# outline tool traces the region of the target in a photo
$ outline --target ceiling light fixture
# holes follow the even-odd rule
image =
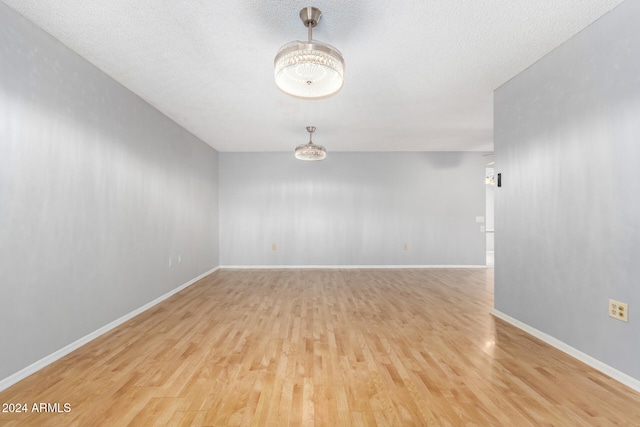
[[[278,52],[274,60],[275,76],[277,86],[287,94],[297,97],[310,99],[328,97],[342,89],[345,65],[342,55],[336,48],[321,42],[312,40],[312,28],[317,25],[322,14],[319,9],[310,6],[300,10],[300,18],[308,30],[308,42],[294,41],[283,46]]]
[[[313,144],[312,139],[312,134],[316,129],[316,127],[312,126],[305,127],[309,133],[310,140],[307,144],[303,144],[296,147],[295,152],[295,157],[300,160],[309,161],[317,161],[322,160],[326,158],[326,151],[325,147]]]

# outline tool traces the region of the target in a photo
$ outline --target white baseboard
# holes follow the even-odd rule
[[[52,363],[91,341],[109,331],[147,310],[170,297],[201,279],[218,270],[221,267],[216,267],[161,296],[131,312],[121,317],[91,333],[79,339],[30,365],[10,376],[4,379],[0,380],[0,391],[5,389]]]
[[[503,313],[495,309],[490,313],[494,316],[505,321],[569,355],[577,359],[621,383],[635,390],[640,392],[640,380],[630,376],[590,356],[549,335]]]
[[[482,269],[487,268],[487,265],[221,265],[219,269]]]

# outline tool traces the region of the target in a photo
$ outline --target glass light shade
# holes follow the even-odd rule
[[[300,145],[296,147],[295,152],[295,157],[300,160],[311,161],[317,161],[325,159],[326,155],[326,150],[323,146],[315,145],[310,141],[309,143]]]
[[[340,52],[331,46],[317,41],[306,42],[294,41],[282,47],[276,56],[274,62],[276,84],[281,90],[290,95],[302,98],[322,98],[335,94],[343,87],[344,61]]]

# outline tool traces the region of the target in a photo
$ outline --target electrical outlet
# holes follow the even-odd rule
[[[609,316],[628,323],[628,304],[611,299],[609,299]]]
[[[272,249],[273,251],[277,250],[277,244],[273,243],[272,244]]]

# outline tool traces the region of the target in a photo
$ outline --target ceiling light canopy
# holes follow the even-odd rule
[[[316,127],[312,126],[305,127],[309,133],[310,140],[307,144],[303,144],[296,147],[295,152],[295,157],[300,160],[309,161],[317,161],[322,160],[326,158],[326,151],[325,147],[318,145],[313,144],[312,139],[312,134],[316,129]]]
[[[283,46],[278,52],[274,60],[276,84],[281,90],[290,95],[297,97],[310,99],[328,97],[342,89],[345,65],[341,53],[335,48],[325,43],[312,40],[312,28],[317,25],[322,14],[318,8],[308,6],[300,11],[300,18],[308,30],[308,38],[307,42],[299,41],[294,41]]]

